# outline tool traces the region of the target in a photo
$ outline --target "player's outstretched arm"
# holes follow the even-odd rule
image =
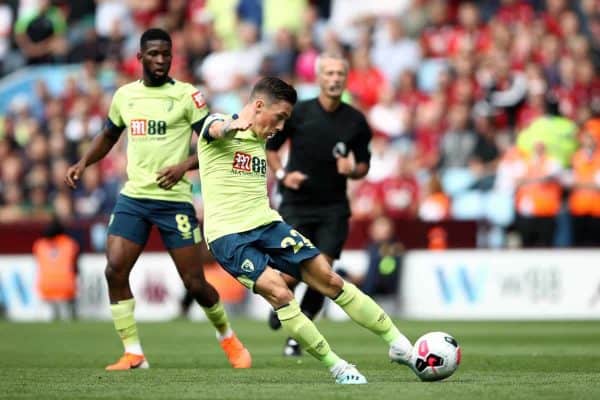
[[[207,130],[208,135],[214,139],[230,139],[238,132],[247,130],[252,127],[252,123],[248,117],[237,116],[237,113],[232,116],[224,120],[216,119],[210,122],[210,124]]]
[[[115,135],[115,133],[106,126],[103,131],[94,138],[89,148],[81,159],[75,164],[68,169],[65,179],[67,185],[72,188],[76,188],[76,183],[80,178],[85,168],[90,165],[102,159],[112,148],[117,141],[118,141],[119,135]]]

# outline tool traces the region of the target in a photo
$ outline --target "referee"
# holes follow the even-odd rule
[[[347,61],[341,54],[323,53],[318,57],[315,65],[320,89],[319,97],[297,103],[284,128],[267,142],[267,153],[268,163],[279,182],[282,199],[279,211],[283,218],[316,245],[332,265],[334,260],[338,259],[348,234],[349,203],[346,193],[347,179],[361,179],[368,173],[370,159],[369,144],[372,134],[365,118],[361,112],[340,100],[345,89],[349,66]],[[314,318],[323,306],[324,298],[321,294],[308,288],[301,303],[301,309],[310,319]],[[292,339],[288,337],[284,350],[284,355],[301,356],[300,346]],[[278,151],[289,138],[290,143],[288,164],[284,168]],[[277,329],[282,326],[273,312],[269,319],[270,328]],[[289,287],[294,287],[298,282],[287,276]]]

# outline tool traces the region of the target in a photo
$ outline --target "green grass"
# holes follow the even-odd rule
[[[103,372],[103,367],[120,355],[121,347],[110,323],[79,322],[70,324],[15,324],[0,322],[0,399],[11,399],[299,399],[304,400],[327,399],[462,399],[600,399],[600,322],[400,322],[399,326],[413,340],[426,331],[443,330],[455,335],[463,349],[463,363],[454,376],[443,382],[422,383],[406,368],[388,363],[386,346],[379,339],[350,323],[319,322],[322,331],[338,354],[357,365],[369,380],[369,385],[347,387],[334,384],[327,370],[307,355],[298,361],[281,357],[283,333],[269,331],[264,322],[235,320],[235,327],[253,355],[254,364],[251,370],[231,370],[217,345],[209,324],[183,321],[139,325],[144,347],[152,369],[114,373]]]

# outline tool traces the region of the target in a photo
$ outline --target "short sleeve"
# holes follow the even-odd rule
[[[359,126],[359,130],[358,134],[351,144],[351,149],[354,154],[356,162],[362,162],[368,164],[370,162],[371,154],[369,148],[370,142],[372,137],[372,133],[370,128],[368,125],[364,116],[360,115],[359,121],[357,121]]]
[[[212,124],[217,121],[224,121],[226,118],[226,116],[222,114],[211,114],[205,118],[200,134],[201,139],[207,141],[205,142],[209,143],[216,139],[209,135],[209,129]]]
[[[209,114],[209,110],[205,99],[201,91],[197,90],[194,86],[188,84],[188,88],[186,88],[186,111],[185,115],[187,120],[192,127],[196,126],[201,121]]]
[[[108,113],[109,125],[112,124],[116,128],[120,128],[121,130],[125,128],[125,124],[122,118],[121,111],[121,99],[120,90],[117,90],[114,95],[112,99]]]

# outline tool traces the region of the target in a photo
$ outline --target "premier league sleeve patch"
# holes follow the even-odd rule
[[[200,91],[197,91],[191,94],[192,98],[193,101],[196,107],[196,108],[200,109],[204,107],[206,105],[206,101],[203,95]]]

